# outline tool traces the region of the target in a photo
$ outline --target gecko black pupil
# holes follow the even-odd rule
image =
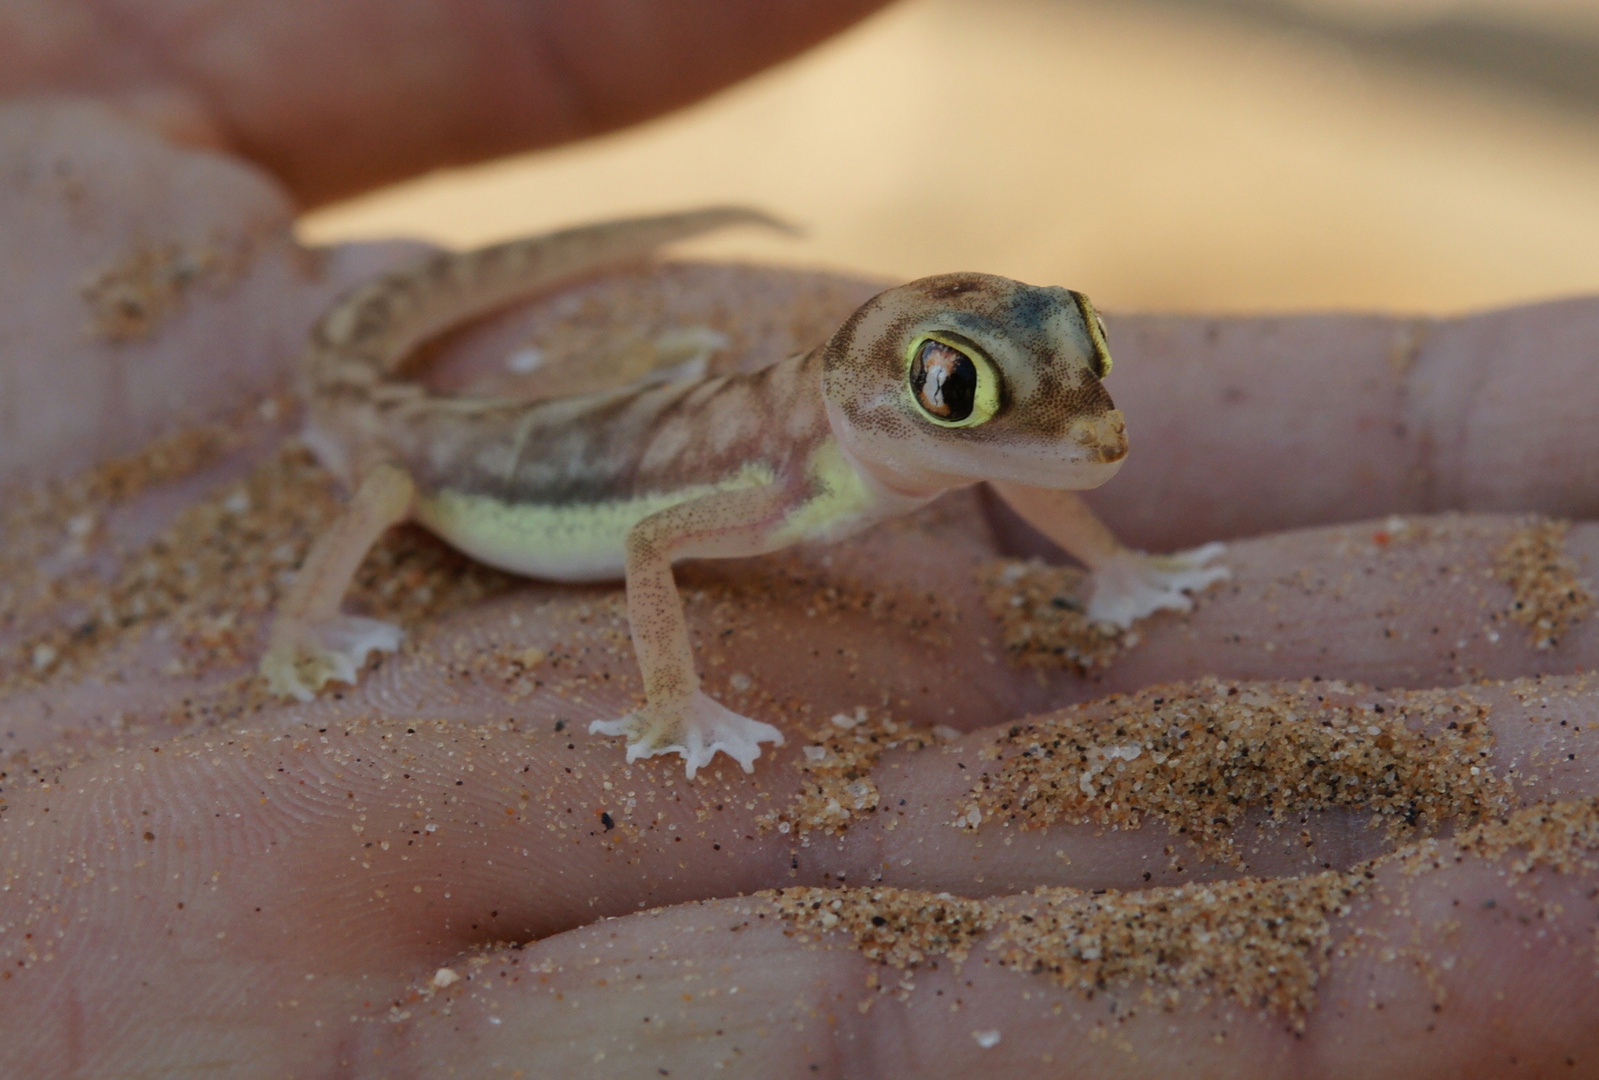
[[[927,340],[917,349],[910,371],[910,388],[923,409],[935,417],[954,422],[966,419],[973,411],[978,379],[976,367],[968,357],[956,349],[935,340]]]

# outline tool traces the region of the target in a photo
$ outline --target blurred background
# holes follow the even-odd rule
[[[962,268],[1081,288],[1111,310],[1242,311],[1325,308],[1450,312],[1599,290],[1599,0],[905,0],[801,58],[675,115],[601,139],[422,178],[306,215],[300,229],[311,243],[409,235],[461,247],[596,218],[729,201],[763,206],[806,227],[800,241],[745,232],[688,246],[694,254],[831,267],[899,279]]]

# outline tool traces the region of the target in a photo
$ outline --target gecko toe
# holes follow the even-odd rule
[[[781,746],[785,740],[781,732],[771,725],[739,715],[697,690],[683,705],[669,710],[649,705],[618,720],[592,722],[589,727],[590,734],[627,737],[627,758],[629,762],[651,756],[675,753],[684,756],[688,778],[692,779],[699,769],[709,765],[717,753],[726,753],[747,773],[753,772],[755,759],[760,756],[762,742]]]
[[[271,643],[259,669],[272,693],[306,702],[312,700],[316,691],[332,680],[355,684],[360,669],[372,652],[390,652],[398,648],[404,634],[398,627],[374,619],[356,616],[341,616],[324,622],[274,625]]]
[[[1231,576],[1227,566],[1208,565],[1225,551],[1225,545],[1213,543],[1193,550],[1172,555],[1150,555],[1139,552],[1129,552],[1093,575],[1087,615],[1093,620],[1126,629],[1138,620],[1161,610],[1187,611],[1193,607],[1192,596]]]

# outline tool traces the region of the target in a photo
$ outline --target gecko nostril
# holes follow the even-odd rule
[[[1067,434],[1067,438],[1085,450],[1092,458],[1105,463],[1117,462],[1127,455],[1128,447],[1124,421],[1119,411],[1114,409],[1097,417],[1080,419],[1073,423]]]

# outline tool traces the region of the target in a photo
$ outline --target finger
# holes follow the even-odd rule
[[[1353,865],[1453,822],[1500,816],[1536,802],[1591,798],[1599,789],[1595,762],[1595,702],[1585,675],[1442,691],[1385,692],[1340,682],[1168,684],[967,735],[940,748],[894,757],[872,772],[876,809],[844,817],[838,838],[809,837],[802,863],[833,883],[880,882],[962,895],[1022,892],[1040,885],[1131,889],[1237,876],[1294,876]],[[797,829],[807,813],[826,823],[811,799],[792,802]]]
[[[176,149],[98,104],[30,102],[0,108],[0,153],[27,180],[0,188],[0,261],[7,267],[2,304],[7,331],[0,339],[0,487],[63,478],[114,456],[127,454],[181,425],[193,425],[287,387],[291,365],[315,316],[339,291],[415,253],[415,245],[375,245],[314,254],[293,243],[293,208],[279,187],[253,168],[209,153]]]
[[[1587,418],[1598,408],[1589,343],[1599,328],[1599,302],[1573,300],[1444,319],[1338,315],[1232,318],[1124,316],[1109,319],[1116,364],[1107,386],[1127,417],[1132,452],[1119,476],[1089,497],[1129,542],[1154,550],[1181,549],[1208,540],[1364,517],[1449,510],[1534,511],[1585,519],[1599,513],[1599,440]]]
[[[1098,924],[1089,907],[1114,911],[1118,901],[1081,897],[1051,911],[1034,899],[976,906],[997,924],[974,940],[963,964],[935,956],[903,970],[862,957],[848,929],[781,921],[773,904],[759,900],[720,901],[603,923],[513,952],[492,952],[458,962],[459,984],[405,1001],[392,1025],[373,1030],[350,1058],[374,1065],[401,1059],[435,1071],[466,1059],[552,1076],[704,1075],[941,1077],[1034,1075],[1057,1068],[1092,1076],[1499,1077],[1518,1071],[1581,1076],[1599,1073],[1590,1017],[1599,1000],[1592,973],[1593,874],[1540,871],[1508,880],[1492,865],[1470,860],[1413,878],[1389,866],[1364,883],[1348,914],[1327,919],[1329,961],[1323,970],[1320,950],[1292,959],[1274,951],[1264,960],[1272,938],[1259,932],[1214,950],[1194,939],[1228,926],[1225,915],[1200,927],[1170,921],[1141,926],[1140,946],[1167,950],[1158,963],[1127,965],[1155,975],[1095,977],[1121,965],[1080,958],[1066,942]],[[863,889],[842,894],[875,946],[902,936],[923,943],[938,936],[923,923],[889,935],[870,927],[868,911],[898,915],[906,900]],[[1259,987],[1303,994],[1304,1009],[1261,1006]],[[1170,970],[1191,952],[1203,952],[1209,968],[1189,984]],[[1066,939],[1032,936],[1026,914],[1060,919]],[[1018,927],[1026,944],[993,950],[989,940]],[[924,911],[939,899],[920,893]]]
[[[1100,684],[1106,689],[1131,689],[1157,681],[1218,673],[1240,678],[1322,676],[1392,686],[1450,685],[1471,680],[1587,670],[1599,662],[1599,632],[1591,616],[1591,587],[1599,561],[1599,530],[1591,525],[1562,526],[1530,519],[1486,515],[1398,518],[1293,532],[1230,545],[1223,559],[1234,576],[1200,598],[1197,610],[1183,619],[1156,618],[1140,627],[1144,642],[1117,657]]]
[[[715,562],[684,567],[678,576],[708,691],[788,730],[863,707],[913,725],[970,729],[1114,692],[1209,675],[1244,679],[1323,678],[1402,687],[1448,686],[1482,679],[1585,671],[1599,664],[1599,629],[1582,597],[1599,561],[1599,529],[1499,517],[1422,518],[1303,531],[1234,544],[1225,559],[1234,576],[1199,599],[1195,612],[1149,618],[1100,666],[1083,672],[1053,653],[1051,633],[1072,645],[1083,626],[1049,621],[1072,596],[1072,576],[1033,570],[1059,589],[1008,587],[992,574],[992,542],[968,504],[954,500],[926,514],[851,542],[762,560]],[[528,718],[551,706],[581,725],[628,707],[638,688],[618,592],[572,597],[570,590],[530,586],[498,606],[439,627],[329,708],[346,717],[374,708],[395,712],[507,708]],[[560,659],[558,666],[523,671],[511,660],[530,647]],[[996,623],[992,611],[1023,617]]]
[[[628,0],[542,4],[484,0],[463,4],[410,0],[405,3],[316,4],[212,3],[179,14],[161,6],[23,5],[8,16],[14,46],[0,87],[12,95],[64,91],[102,95],[181,135],[212,140],[262,165],[288,185],[302,205],[312,205],[422,172],[599,133],[688,103],[807,47],[880,6],[880,0],[763,4],[758,17],[742,4],[707,0],[666,10]]]
[[[1122,477],[1094,496],[1129,541],[1156,549],[1364,514],[1460,507],[1587,514],[1599,456],[1581,442],[1591,389],[1582,349],[1592,330],[1590,305],[1574,301],[1440,322],[1321,316],[1226,320],[1125,318],[1115,333],[1120,357],[1112,388],[1133,422],[1134,458]],[[16,106],[5,129],[21,159],[70,162],[77,184],[101,211],[88,227],[45,187],[24,187],[4,214],[20,260],[55,251],[64,262],[31,275],[26,321],[48,338],[0,359],[15,375],[3,422],[24,461],[52,461],[54,476],[128,447],[178,416],[202,414],[216,398],[275,379],[317,309],[361,269],[336,259],[337,280],[296,290],[308,256],[260,239],[287,227],[283,201],[243,170],[223,184],[228,168],[213,157],[179,153],[92,110]],[[689,322],[722,323],[718,310],[758,313],[734,327],[734,350],[776,358],[779,344],[801,349],[826,336],[869,290],[865,283],[769,272],[730,308],[715,303],[731,286],[712,269],[701,268],[688,296],[671,289],[664,303],[655,277],[625,277],[576,289],[662,333]],[[548,297],[516,326],[593,347],[593,332],[561,297]],[[66,356],[75,378],[40,387],[39,355]],[[276,311],[271,334],[257,333],[247,312],[263,307],[256,285]],[[114,377],[125,359],[149,352],[136,385]],[[171,195],[197,183],[209,193],[233,192],[216,205]],[[205,378],[221,356],[241,369],[226,379]],[[85,252],[69,259],[59,237],[81,233]],[[53,387],[71,384],[89,391],[66,406]],[[83,320],[112,327],[84,339]],[[1282,460],[1314,461],[1315,468],[1279,469]]]
[[[1010,587],[991,574],[993,543],[973,505],[958,498],[851,542],[758,560],[685,566],[680,579],[709,692],[787,730],[864,706],[912,724],[973,728],[1107,692],[1209,674],[1241,678],[1340,678],[1383,685],[1420,686],[1592,667],[1594,623],[1566,596],[1593,572],[1596,533],[1493,518],[1424,519],[1312,531],[1236,544],[1226,557],[1235,577],[1203,597],[1192,615],[1152,617],[1085,675],[1053,650],[1050,633],[1068,645],[1092,631],[1055,620],[1072,596],[1069,578],[1040,571],[1047,588]],[[153,734],[178,732],[197,715],[236,715],[238,686],[256,655],[251,643],[273,608],[283,574],[338,505],[326,480],[293,455],[268,460],[249,483],[216,487],[192,513],[125,555],[127,569],[108,584],[94,572],[75,580],[74,604],[11,627],[10,672],[31,686],[26,699],[12,697],[16,749],[44,750],[67,715],[114,739],[145,724]],[[635,674],[618,593],[523,584],[495,606],[466,610],[483,596],[513,588],[512,580],[475,570],[415,532],[393,535],[371,559],[354,602],[412,627],[412,642],[400,657],[320,706],[336,715],[462,715],[486,709],[538,723],[611,719],[632,707]],[[120,631],[81,635],[79,605],[118,612]],[[65,512],[37,538],[38,550],[55,555],[72,515]],[[448,626],[430,627],[424,620],[446,610],[460,612]],[[158,489],[148,496],[162,514],[173,509]],[[39,572],[18,562],[18,585]],[[530,649],[548,666],[523,662]]]
[[[38,770],[11,779],[6,816],[12,926],[44,918],[72,898],[103,895],[73,949],[110,936],[134,953],[172,901],[187,901],[188,920],[244,914],[255,938],[324,957],[354,923],[386,927],[396,943],[344,942],[367,972],[407,963],[412,947],[537,937],[643,907],[793,884],[868,882],[982,895],[1056,884],[1100,889],[1340,867],[1376,853],[1385,835],[1407,837],[1461,815],[1509,813],[1520,801],[1593,796],[1594,691],[1581,679],[1408,696],[1312,683],[1249,692],[1181,685],[1017,725],[875,762],[903,733],[874,722],[811,742],[827,752],[765,762],[752,777],[721,761],[704,781],[689,782],[671,759],[625,764],[611,742],[579,736],[570,724],[366,716],[337,723],[287,720],[108,757],[74,770]],[[1122,748],[1132,740],[1145,756],[1130,774],[1086,751]],[[1173,709],[1193,731],[1182,752],[1161,749]],[[1023,751],[1066,737],[1054,775]],[[1245,760],[1228,751],[1228,733],[1260,753]],[[854,759],[838,770],[823,766],[827,755]],[[228,877],[226,890],[205,884],[214,872]],[[1258,803],[1267,818],[1239,816]],[[1181,756],[1184,770],[1154,760]]]
[[[1317,315],[1259,317],[1111,316],[1110,333],[1116,363],[1106,385],[1128,419],[1131,452],[1116,479],[1087,495],[1127,542],[1152,550],[1175,551],[1207,541],[1368,517],[1456,510],[1528,512],[1583,518],[1599,511],[1599,440],[1585,418],[1598,407],[1587,344],[1599,330],[1599,303],[1577,300],[1444,319]],[[690,325],[727,331],[732,346],[715,358],[720,370],[767,363],[826,339],[882,283],[762,271],[767,298],[786,292],[786,313],[778,318],[760,302],[742,311],[763,312],[766,328],[714,306],[721,283],[717,267],[691,264],[582,283],[457,334],[442,353],[442,386],[457,389],[475,372],[499,371],[528,340],[539,343],[548,369],[588,366],[605,344],[586,305],[603,305],[629,333],[647,341]],[[1007,531],[1038,538],[1000,506]]]

